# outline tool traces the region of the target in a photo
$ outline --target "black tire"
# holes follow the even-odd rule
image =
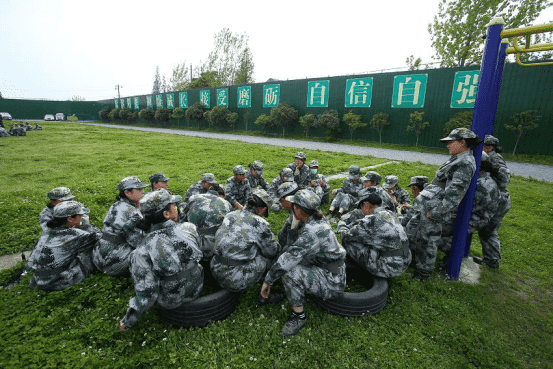
[[[318,306],[330,313],[345,317],[357,317],[367,315],[376,315],[386,306],[387,302],[389,284],[387,279],[376,277],[371,275],[367,272],[358,268],[348,268],[346,272],[348,276],[352,276],[357,282],[364,286],[367,290],[363,292],[354,293],[350,292],[344,292],[339,296],[332,299],[324,300],[318,297],[312,296],[312,298]]]
[[[239,294],[230,292],[222,288],[221,290],[205,296],[200,297],[175,309],[165,309],[158,306],[156,309],[159,316],[166,321],[176,327],[204,327],[215,321],[223,320],[233,313],[237,306],[239,301]]]

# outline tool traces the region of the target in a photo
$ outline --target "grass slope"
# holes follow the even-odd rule
[[[510,188],[514,205],[500,232],[503,248],[503,258],[500,271],[484,269],[480,285],[467,285],[447,281],[436,273],[426,284],[412,281],[408,273],[392,280],[388,304],[379,315],[348,319],[330,315],[311,304],[307,307],[309,321],[297,337],[284,339],[278,334],[290,310],[288,303],[259,310],[254,307],[258,286],[241,295],[238,309],[226,320],[202,329],[175,329],[158,318],[153,307],[128,333],[117,331],[117,320],[124,314],[133,291],[132,282],[97,274],[65,291],[48,293],[27,288],[30,276],[25,276],[14,288],[0,290],[0,310],[2,318],[0,333],[0,366],[12,368],[88,367],[115,368],[140,367],[343,367],[530,368],[553,367],[553,343],[551,232],[553,194],[551,184],[514,176]],[[114,200],[116,183],[125,175],[139,175],[143,181],[154,172],[161,171],[171,177],[170,190],[181,194],[206,171],[214,172],[221,183],[232,174],[232,165],[245,164],[257,159],[266,163],[265,177],[270,180],[294,157],[295,150],[269,146],[90,127],[68,123],[44,124],[44,131],[1,140],[2,154],[0,200],[0,254],[13,253],[32,246],[39,233],[38,214],[46,202],[46,194],[52,187],[68,185],[80,201],[91,208],[91,221],[99,227],[107,210]],[[365,166],[383,162],[376,158],[319,152],[307,152],[308,159],[319,158],[322,174],[333,174],[347,169],[350,164]],[[381,175],[398,174],[402,188],[408,184],[410,175],[424,174],[432,178],[437,166],[399,162],[378,168]],[[278,232],[286,216],[282,212],[269,217],[273,231]],[[21,264],[0,274],[0,283],[4,283],[22,268]],[[476,236],[472,248],[477,255],[482,253]],[[332,187],[339,186],[342,180],[333,180]]]

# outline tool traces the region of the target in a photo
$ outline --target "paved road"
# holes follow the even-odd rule
[[[248,136],[229,134],[159,128],[138,127],[108,124],[94,123],[85,123],[87,124],[119,129],[126,129],[201,137],[210,138],[243,141],[241,142],[253,143],[312,150],[320,150],[332,152],[340,152],[357,155],[369,155],[380,158],[413,162],[421,162],[427,164],[441,165],[448,159],[448,155],[422,153],[410,151],[395,150],[327,143],[254,136]],[[531,164],[512,162],[507,162],[508,166],[513,174],[553,182],[553,166]]]

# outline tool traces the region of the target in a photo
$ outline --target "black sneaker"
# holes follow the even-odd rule
[[[429,279],[430,279],[430,274],[419,272],[421,271],[416,271],[412,273],[411,276],[414,279],[418,279],[421,281],[425,281]]]
[[[275,292],[269,294],[269,295],[265,300],[261,295],[260,293],[258,296],[257,303],[256,307],[259,308],[263,307],[272,303],[277,303],[283,300],[284,298],[284,294]]]
[[[493,269],[498,269],[499,267],[499,262],[496,260],[484,260],[484,259],[479,257],[473,256],[473,261],[478,264],[482,265],[483,264]]]
[[[306,323],[307,317],[307,315],[304,311],[305,317],[304,319],[300,319],[298,315],[292,311],[292,312],[286,323],[284,325],[281,330],[281,334],[284,336],[292,336],[297,334]]]
[[[472,257],[472,258],[474,262],[481,265],[483,263],[483,259],[479,257],[475,256]]]

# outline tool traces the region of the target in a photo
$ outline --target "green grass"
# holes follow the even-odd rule
[[[254,305],[259,285],[242,294],[237,310],[226,320],[202,329],[175,329],[161,320],[152,308],[129,332],[118,332],[117,320],[124,315],[133,290],[130,280],[120,280],[104,275],[95,275],[65,291],[49,293],[28,289],[29,275],[13,288],[0,291],[0,308],[3,323],[0,332],[0,366],[12,368],[73,367],[123,368],[132,367],[295,367],[470,368],[544,368],[553,366],[553,315],[551,311],[553,263],[551,257],[553,209],[552,184],[514,176],[510,188],[514,205],[500,232],[503,248],[503,259],[499,271],[484,269],[480,285],[468,285],[447,281],[436,273],[427,283],[414,282],[407,273],[391,281],[388,304],[379,315],[348,319],[330,315],[312,304],[308,304],[309,321],[298,336],[284,339],[278,334],[291,309],[287,303],[256,310]],[[1,140],[2,154],[0,200],[0,254],[7,254],[31,247],[39,234],[38,214],[46,202],[46,193],[53,187],[67,184],[84,204],[91,208],[91,221],[99,227],[116,194],[115,184],[126,175],[139,175],[142,180],[160,170],[171,177],[170,189],[181,194],[206,171],[214,172],[221,183],[229,177],[235,164],[248,164],[256,158],[266,163],[266,179],[272,179],[282,167],[292,161],[295,149],[94,127],[68,123],[44,123],[44,131]],[[353,163],[366,167],[385,160],[342,154],[308,151],[308,159],[319,158],[322,174],[329,175],[344,171]],[[432,178],[437,167],[418,163],[397,163],[377,168],[380,175],[397,174],[404,188],[412,175],[423,174]],[[273,232],[277,233],[287,215],[282,212],[269,217]],[[22,266],[0,272],[0,283],[6,283]],[[475,236],[473,251],[481,256],[479,241]],[[339,186],[342,180],[333,180],[332,186]]]

